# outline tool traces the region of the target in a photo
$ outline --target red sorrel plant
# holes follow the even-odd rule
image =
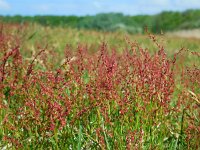
[[[25,143],[32,141],[34,144],[34,141],[40,143],[40,136],[44,137],[43,138],[43,142],[45,142],[45,137],[54,135],[55,130],[61,130],[66,124],[66,117],[70,111],[70,103],[64,90],[63,83],[63,77],[57,76],[52,72],[33,71],[34,67],[34,62],[38,57],[44,50],[41,50],[33,59],[28,67],[28,68],[23,60],[19,50],[21,50],[19,46],[16,47],[10,44],[11,40],[7,36],[2,33],[1,36],[1,52],[5,55],[1,55],[0,74],[1,81],[0,85],[1,89],[1,107],[4,106],[4,108],[0,114],[5,115],[4,121],[2,121],[3,129],[5,133],[4,137],[4,141],[6,141],[14,146],[21,145],[20,141],[26,141]],[[57,89],[54,88],[55,84],[60,87]]]
[[[101,114],[112,133],[112,128],[117,119],[123,120],[126,118],[128,122],[135,123],[134,118],[141,114],[140,123],[147,123],[151,120],[150,126],[155,126],[160,123],[164,123],[168,119],[164,115],[168,116],[170,110],[169,105],[174,87],[174,76],[173,69],[174,62],[167,58],[162,47],[155,55],[151,56],[148,51],[141,48],[136,43],[132,43],[130,51],[121,55],[119,55],[114,52],[110,55],[108,54],[106,45],[104,43],[101,47],[101,51],[98,57],[90,57],[91,62],[89,66],[84,58],[79,56],[74,64],[71,64],[72,71],[77,62],[82,67],[81,71],[85,68],[89,74],[89,80],[85,87],[81,80],[81,75],[75,78],[76,83],[71,83],[76,85],[75,91],[71,89],[69,90],[74,92],[69,95],[76,99],[75,105],[79,104],[79,106],[83,107],[77,114],[75,118],[77,121],[83,117],[86,118],[91,115],[92,109],[97,109],[96,111]],[[87,107],[88,104],[97,107]],[[73,70],[72,74],[77,71]],[[163,114],[160,116],[157,114]],[[85,54],[85,59],[87,58]],[[97,60],[95,64],[95,59]]]
[[[199,119],[198,119],[200,116],[200,98],[199,100],[200,95],[199,92],[200,94],[199,88],[200,90],[200,70],[198,66],[196,66],[196,64],[193,64],[193,66],[187,67],[183,71],[181,80],[182,80],[181,84],[182,88],[182,90],[180,94],[179,95],[179,103],[183,105],[182,106],[181,109],[183,113],[182,116],[188,121],[182,124],[182,136],[185,132],[186,135],[187,145],[188,148],[196,149],[199,147],[200,143],[194,139],[199,139],[200,137],[200,126]],[[192,51],[192,53],[194,56],[199,58],[199,57],[198,53],[193,53]],[[198,65],[198,62],[196,62],[197,63]]]
[[[173,59],[167,57],[164,46],[160,45],[155,36],[148,33],[150,38],[158,49],[155,53],[151,54],[149,49],[142,48],[137,42],[131,42],[127,39],[127,48],[120,54],[117,48],[110,50],[105,42],[99,46],[99,50],[95,53],[89,53],[92,51],[87,44],[79,44],[76,50],[67,45],[65,51],[65,58],[61,61],[61,65],[57,67],[58,60],[50,62],[49,58],[56,58],[57,54],[48,47],[43,48],[45,49],[38,48],[38,53],[35,54],[27,65],[26,57],[21,54],[22,49],[19,41],[1,31],[0,34],[0,80],[0,92],[1,120],[0,137],[3,141],[0,146],[26,149],[32,147],[33,149],[42,148],[73,149],[81,148],[86,149],[94,148],[109,149],[164,149],[191,148],[195,149],[200,145],[196,139],[199,139],[199,67],[184,68],[182,65],[182,71],[176,71],[176,60],[179,59],[180,53],[175,54]]]

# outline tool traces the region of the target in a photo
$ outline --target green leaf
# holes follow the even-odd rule
[[[81,150],[81,146],[82,134],[82,125],[80,123],[79,127],[78,140],[78,145],[77,149],[80,150]]]
[[[70,88],[66,88],[66,90],[65,91],[68,96],[70,96],[70,92],[71,93],[69,89]]]

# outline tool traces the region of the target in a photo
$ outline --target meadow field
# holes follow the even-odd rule
[[[89,30],[59,27],[42,26],[37,24],[20,24],[2,23],[0,27],[0,149],[74,149],[106,149],[110,150],[115,149],[124,150],[145,149],[165,150],[186,149],[196,150],[200,148],[200,51],[200,38],[195,36],[183,37],[179,34],[165,33],[154,35],[147,30],[145,34],[129,34],[121,31],[111,32],[100,32]]]

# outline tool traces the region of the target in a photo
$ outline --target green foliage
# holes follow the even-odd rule
[[[168,31],[180,29],[185,29],[200,28],[200,10],[188,10],[184,12],[170,12],[172,11],[163,12],[159,14],[150,16],[151,15],[146,15],[130,16],[124,15],[121,13],[104,13],[98,14],[94,16],[85,16],[81,17],[75,16],[32,16],[34,17],[26,16],[0,16],[0,20],[4,22],[13,23],[26,23],[24,22],[33,23],[38,23],[45,26],[54,26],[71,27],[81,29],[88,29],[104,31],[117,31],[115,30],[131,33],[144,33],[144,29],[146,26],[155,33],[160,33],[162,29],[164,31]]]

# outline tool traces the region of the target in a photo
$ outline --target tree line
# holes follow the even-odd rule
[[[131,33],[143,33],[146,26],[149,30],[155,33],[158,33],[162,31],[171,31],[176,30],[187,29],[200,28],[200,9],[195,10],[189,10],[182,12],[165,11],[155,15],[139,15],[135,16],[125,15],[121,13],[101,13],[96,15],[90,16],[89,15],[85,16],[50,16],[52,15],[44,16],[22,16],[18,15],[14,16],[0,16],[0,21],[11,23],[37,23],[46,26],[54,26],[69,27],[81,29],[88,29],[104,31],[117,31],[115,30]]]

